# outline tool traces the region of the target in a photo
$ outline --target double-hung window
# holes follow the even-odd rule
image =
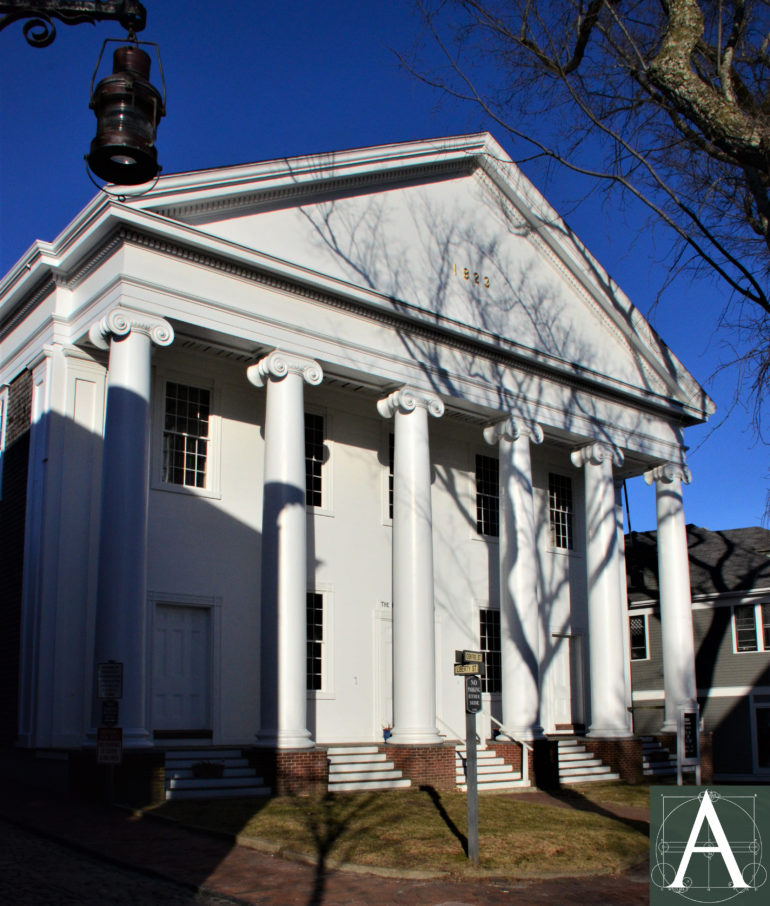
[[[500,614],[499,610],[487,609],[479,610],[480,648],[484,655],[485,667],[485,674],[482,678],[482,692],[489,693],[500,693],[502,688],[501,673],[501,643]]]
[[[554,473],[549,473],[549,517],[551,541],[551,547],[569,550],[573,549],[573,506],[572,483],[569,477]]]
[[[308,691],[320,691],[323,687],[324,653],[324,617],[323,594],[315,592],[308,592],[306,598],[307,630],[307,652],[306,687]]]
[[[491,537],[499,537],[499,461],[495,458],[478,454],[476,458],[476,520],[477,530],[479,534]]]
[[[165,387],[162,478],[164,483],[193,488],[206,488],[208,484],[211,395],[210,389],[191,386],[173,381],[167,381]]]
[[[306,478],[306,506],[322,507],[323,503],[323,471],[324,449],[324,419],[322,415],[311,413],[305,413],[305,456]]]
[[[770,603],[760,603],[758,604],[741,605],[733,607],[733,620],[735,651],[739,653],[746,652],[770,651]]]
[[[631,660],[644,660],[648,658],[647,617],[643,614],[636,614],[629,617]]]

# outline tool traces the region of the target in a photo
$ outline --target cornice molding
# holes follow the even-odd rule
[[[409,386],[405,386],[394,391],[386,397],[378,401],[377,410],[383,418],[391,418],[397,413],[408,414],[419,408],[425,409],[432,417],[439,418],[444,414],[444,404],[438,395],[432,392]]]
[[[40,304],[56,289],[58,284],[53,275],[49,273],[45,276],[34,290],[17,306],[7,315],[0,326],[0,340],[4,339],[10,333]]]
[[[411,166],[403,166],[397,169],[329,178],[322,177],[308,182],[302,181],[278,188],[257,188],[245,193],[188,202],[182,201],[166,206],[160,205],[154,210],[164,216],[181,219],[188,217],[194,218],[229,210],[257,209],[274,206],[278,203],[289,203],[313,196],[321,200],[327,196],[346,190],[358,190],[368,188],[375,184],[386,185],[436,178],[441,176],[469,174],[478,168],[478,158],[468,157],[464,159]]]

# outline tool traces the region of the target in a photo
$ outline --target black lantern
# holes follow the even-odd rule
[[[139,185],[152,179],[160,172],[155,144],[156,130],[160,119],[165,113],[165,99],[149,81],[151,58],[136,44],[121,46],[115,50],[113,60],[113,73],[99,82],[91,96],[90,104],[97,118],[97,133],[91,144],[86,160],[93,173],[106,181],[122,185]]]

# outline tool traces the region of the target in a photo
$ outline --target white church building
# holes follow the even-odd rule
[[[123,198],[98,194],[52,243],[36,242],[0,283],[0,542],[5,633],[0,735],[9,747],[62,762],[92,757],[105,693],[102,663],[123,665],[117,723],[122,729],[125,761],[175,746],[234,747],[273,756],[278,771],[323,770],[327,747],[375,744],[394,754],[419,751],[423,767],[465,735],[464,680],[453,672],[456,649],[485,652],[480,737],[527,748],[568,733],[599,745],[611,760],[632,741],[629,640],[620,491],[623,480],[644,475],[657,498],[666,729],[674,729],[678,705],[696,698],[682,484],[687,482],[684,429],[709,417],[714,404],[603,269],[489,134],[478,134],[330,153],[165,176],[145,195]]]

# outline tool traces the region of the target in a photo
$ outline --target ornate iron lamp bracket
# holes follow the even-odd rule
[[[73,25],[108,20],[118,21],[131,35],[144,29],[146,24],[146,9],[138,0],[37,0],[33,3],[26,0],[0,2],[0,31],[16,21],[27,20],[23,26],[23,33],[28,43],[34,47],[45,47],[51,44],[57,35],[53,20],[55,18],[67,25]]]

